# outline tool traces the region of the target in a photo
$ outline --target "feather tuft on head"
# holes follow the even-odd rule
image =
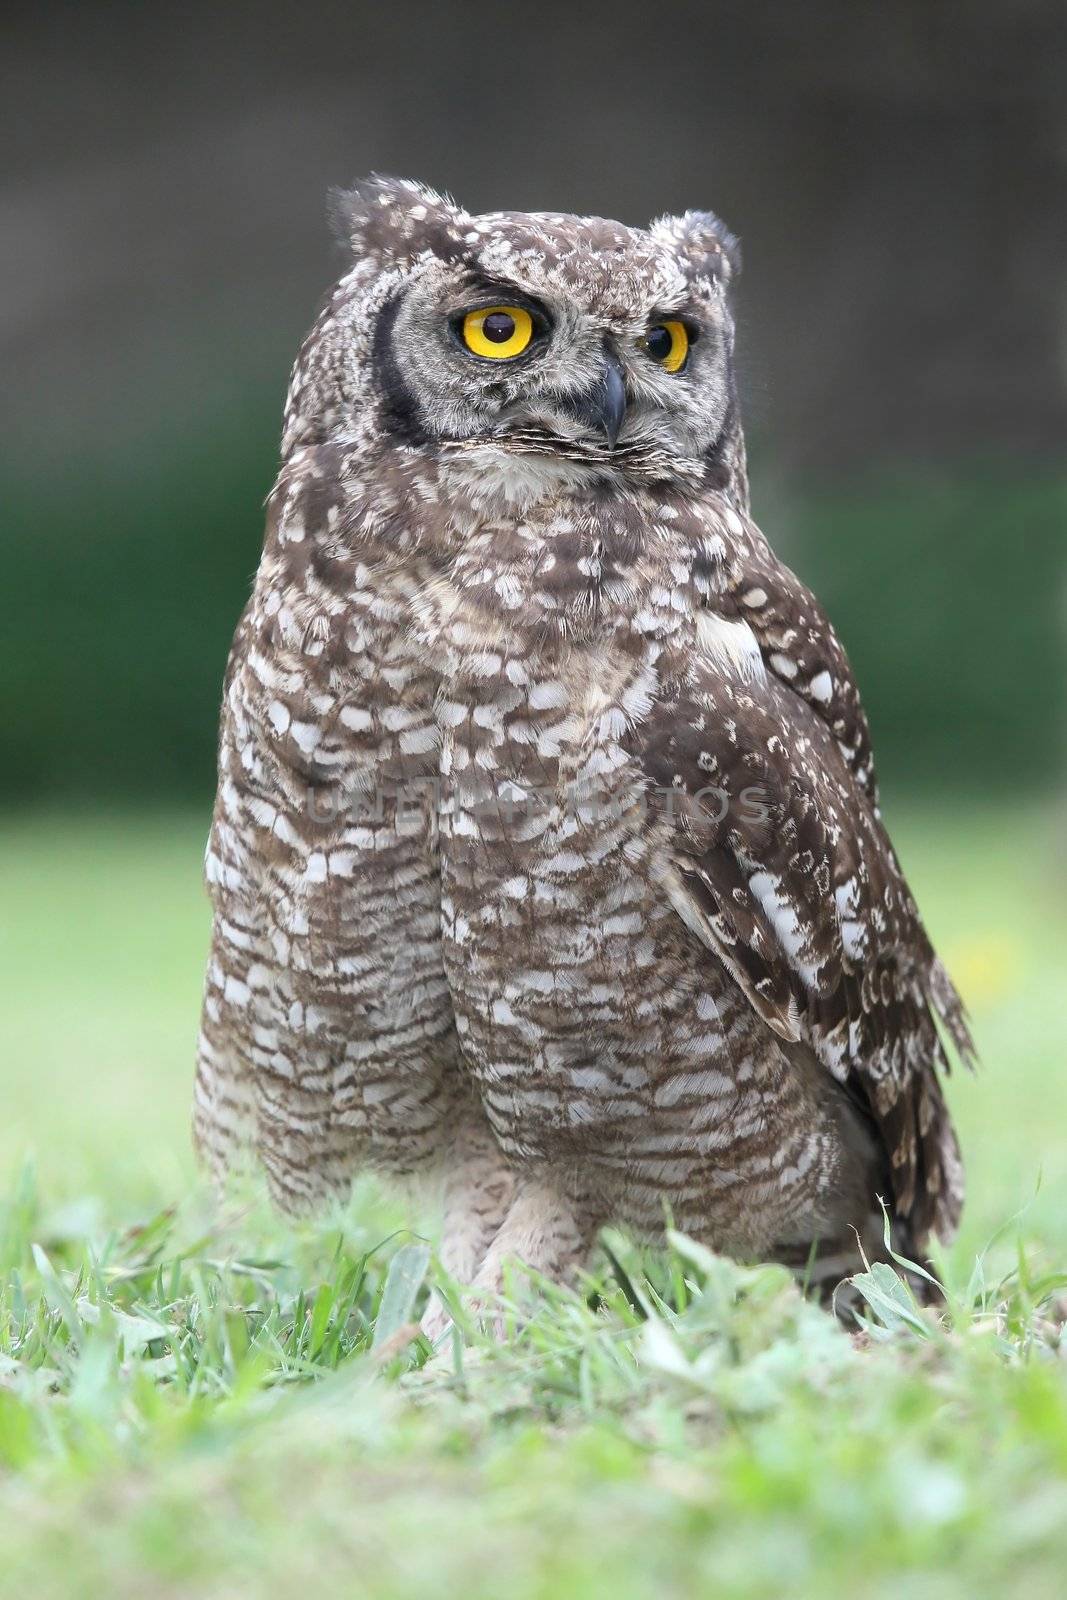
[[[462,235],[471,219],[450,199],[415,181],[373,174],[347,189],[335,188],[328,195],[328,213],[334,233],[343,245],[352,249],[358,258],[369,257],[385,262],[411,259],[429,250],[446,260],[462,253]]]
[[[654,220],[649,227],[653,237],[687,257],[695,269],[707,271],[725,285],[740,274],[741,266],[741,249],[739,240],[713,212],[691,210],[679,215],[667,215]]]

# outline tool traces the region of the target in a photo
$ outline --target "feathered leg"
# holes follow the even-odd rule
[[[445,1154],[442,1237],[439,1255],[441,1263],[452,1278],[465,1287],[473,1283],[491,1242],[501,1229],[515,1195],[515,1178],[480,1108],[474,1108],[462,1118],[454,1140]],[[434,1343],[451,1322],[450,1312],[439,1296],[434,1292],[422,1318],[422,1332]]]
[[[590,1254],[600,1221],[588,1206],[565,1193],[563,1189],[543,1179],[520,1180],[505,1219],[493,1239],[473,1282],[477,1293],[493,1298],[503,1291],[506,1265],[511,1262],[520,1264],[553,1281],[563,1283],[571,1279]],[[494,1325],[499,1337],[503,1337],[503,1328],[498,1318]]]

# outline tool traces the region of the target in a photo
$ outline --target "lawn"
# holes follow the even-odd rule
[[[855,1336],[803,1299],[778,1268],[737,1268],[677,1239],[668,1258],[643,1258],[623,1239],[579,1295],[515,1281],[513,1338],[498,1347],[468,1324],[469,1344],[431,1360],[408,1326],[433,1271],[428,1220],[364,1185],[343,1213],[294,1230],[271,1218],[254,1186],[217,1209],[195,1173],[187,1133],[191,1062],[207,920],[198,880],[203,816],[8,819],[0,843],[4,889],[2,1055],[5,1094],[0,1140],[0,1592],[49,1596],[282,1596],[296,1591],[383,1596],[836,1596],[1063,1595],[1067,1560],[1067,1021],[1063,968],[1067,868],[1052,805],[891,805],[890,820],[928,923],[971,1009],[984,1067],[949,1084],[967,1160],[970,1196],[961,1237],[940,1264],[949,1306],[942,1323],[922,1316],[881,1277],[867,1279],[868,1331]]]

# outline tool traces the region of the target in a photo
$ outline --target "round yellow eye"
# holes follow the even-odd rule
[[[685,325],[677,320],[668,320],[651,328],[641,343],[649,355],[671,373],[679,371],[685,365],[689,351],[690,339]]]
[[[533,336],[533,321],[529,312],[519,306],[503,305],[488,307],[467,313],[462,322],[462,336],[467,348],[478,356],[493,359],[509,359],[521,354],[529,345]]]

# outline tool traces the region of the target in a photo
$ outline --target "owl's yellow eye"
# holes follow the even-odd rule
[[[521,307],[510,304],[483,308],[466,314],[462,323],[462,338],[468,349],[478,356],[493,359],[507,359],[517,356],[526,350],[532,339],[534,330],[533,320],[529,312]]]
[[[679,320],[668,320],[651,328],[646,336],[639,342],[649,355],[669,372],[674,373],[680,371],[686,363],[690,344],[690,336],[685,325]]]

